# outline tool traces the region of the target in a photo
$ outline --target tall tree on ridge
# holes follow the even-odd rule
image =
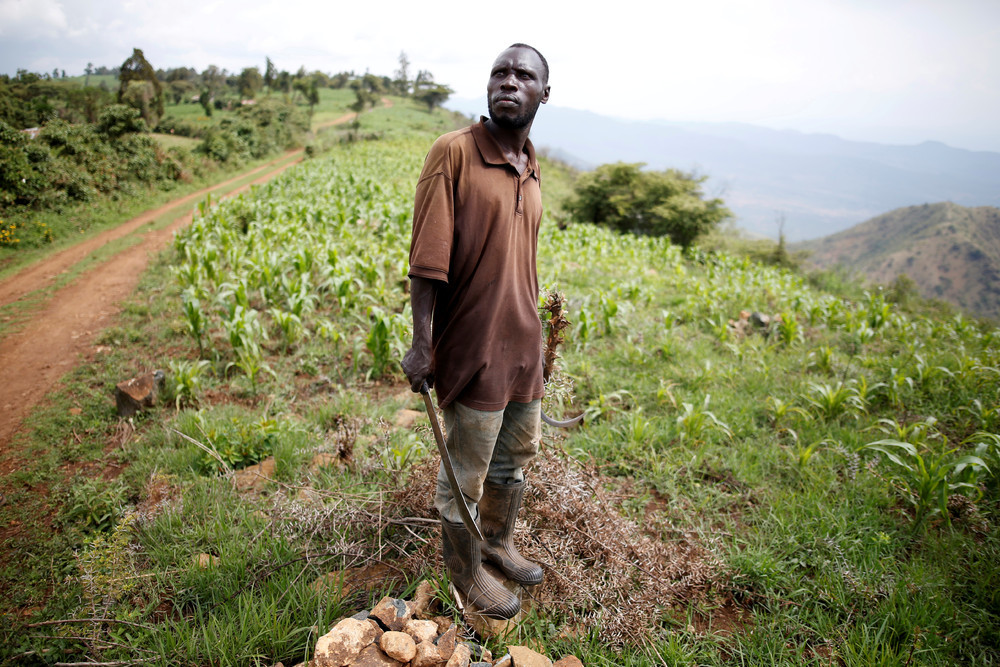
[[[136,86],[129,86],[134,82],[147,84],[151,88],[149,97],[155,104],[155,118],[152,118],[153,109],[145,105],[143,111],[145,119],[150,126],[155,126],[156,122],[164,113],[164,96],[161,83],[155,74],[155,70],[145,58],[141,49],[134,48],[133,53],[121,66],[119,75],[120,85],[118,95],[118,102],[126,102],[126,96],[130,88],[135,92]]]

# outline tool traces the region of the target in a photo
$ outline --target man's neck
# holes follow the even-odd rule
[[[483,124],[497,142],[508,161],[512,164],[521,172],[527,162],[527,156],[524,152],[531,128],[531,122],[524,128],[516,129],[500,127],[490,119],[487,118]]]

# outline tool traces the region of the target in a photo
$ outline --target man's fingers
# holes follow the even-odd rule
[[[432,388],[434,384],[433,378],[430,374],[426,376],[416,377],[411,382],[411,388],[414,393],[422,393],[423,386],[426,382],[427,388]]]

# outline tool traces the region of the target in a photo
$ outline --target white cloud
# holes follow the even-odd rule
[[[54,0],[0,0],[0,35],[9,36],[54,38],[67,30],[67,20],[61,3]]]

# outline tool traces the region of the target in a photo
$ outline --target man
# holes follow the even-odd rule
[[[414,331],[412,345],[401,364],[415,392],[425,383],[434,385],[445,420],[449,450],[462,493],[474,517],[478,514],[484,543],[467,531],[456,505],[457,498],[442,467],[439,471],[435,505],[441,517],[444,560],[456,588],[485,615],[508,619],[519,611],[519,600],[481,567],[483,557],[497,565],[508,578],[528,586],[542,581],[541,567],[524,559],[513,545],[512,534],[524,491],[522,467],[536,455],[540,436],[540,400],[543,394],[541,355],[541,325],[537,311],[536,249],[541,210],[538,166],[529,134],[536,110],[549,99],[548,63],[534,47],[516,43],[496,57],[487,86],[489,117],[470,127],[441,136],[429,151],[416,189],[409,271]]]

